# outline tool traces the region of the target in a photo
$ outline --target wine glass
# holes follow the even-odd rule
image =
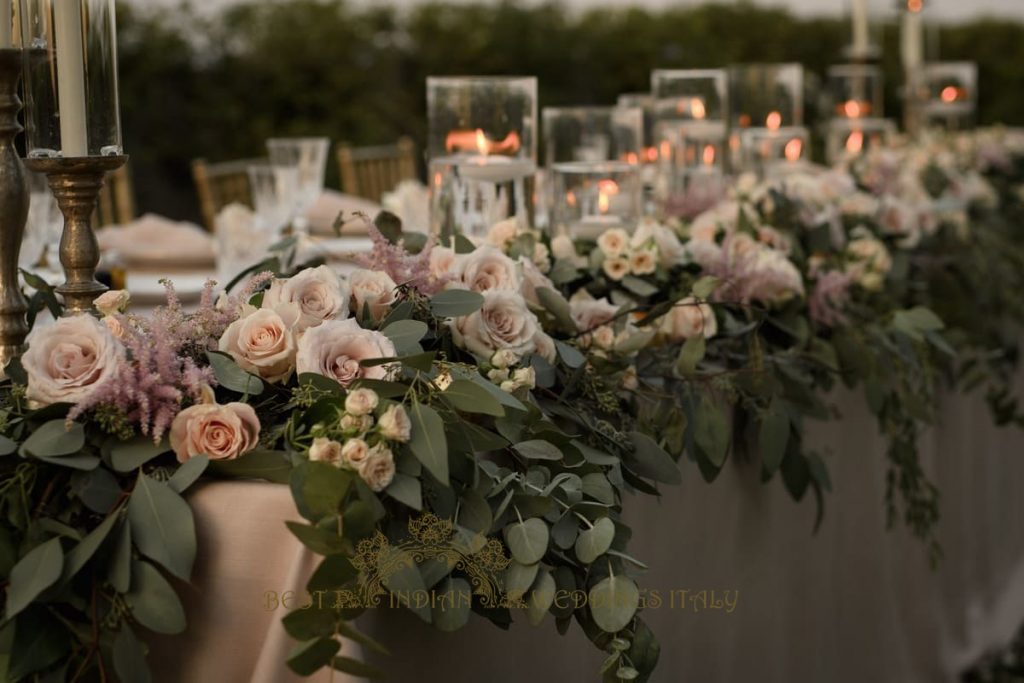
[[[63,228],[63,219],[44,174],[27,172],[30,195],[30,202],[23,241],[19,259],[19,267],[26,269],[37,269],[44,266],[54,267],[53,263],[47,263],[47,254],[54,255],[59,253],[59,243]]]
[[[275,241],[279,238],[283,230],[294,218],[299,180],[298,169],[293,166],[267,163],[248,166],[248,173],[256,218],[263,230],[270,234]]]
[[[292,222],[294,233],[301,234],[308,232],[309,224],[307,215],[316,203],[323,191],[327,159],[330,142],[328,138],[272,138],[266,142],[271,164],[292,167],[297,170],[297,183],[294,198],[294,213]]]

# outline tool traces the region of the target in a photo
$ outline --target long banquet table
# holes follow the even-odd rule
[[[661,663],[652,681],[877,682],[949,681],[986,651],[1008,642],[1024,618],[1024,431],[995,429],[980,396],[945,398],[937,424],[921,442],[928,470],[942,492],[940,534],[945,556],[937,570],[930,569],[925,548],[901,527],[885,532],[885,445],[860,398],[844,394],[836,398],[845,419],[812,428],[810,442],[826,452],[834,485],[821,529],[814,535],[814,502],[793,503],[778,480],[762,486],[756,464],[730,462],[714,485],[705,484],[693,466],[685,464],[683,486],[666,489],[662,500],[635,498],[627,502],[627,521],[635,531],[630,553],[651,565],[641,584],[666,596],[672,591],[739,591],[734,610],[681,608],[669,602],[643,613],[662,644]],[[284,528],[283,520],[297,518],[287,487],[253,482],[220,482],[203,485],[193,496],[203,557],[192,585],[186,591],[191,626],[188,634],[154,641],[159,681],[292,681],[283,666],[285,653],[292,645],[278,623],[281,613],[264,610],[264,591],[300,589],[314,562]],[[392,657],[367,656],[394,681],[445,682],[594,681],[603,657],[574,626],[565,638],[558,635],[550,618],[536,629],[517,622],[507,634],[474,615],[469,627],[454,635],[435,632],[407,612],[382,610],[362,616],[358,625],[392,648]],[[359,651],[346,643],[347,655]]]

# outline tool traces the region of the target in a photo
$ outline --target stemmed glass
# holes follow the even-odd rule
[[[316,203],[323,191],[327,159],[330,142],[328,138],[271,138],[266,143],[272,165],[295,168],[297,176],[292,202],[292,227],[295,234],[304,234],[308,232],[309,223],[307,215]]]
[[[59,262],[56,262],[63,225],[62,215],[51,192],[45,175],[37,173],[27,172],[30,195],[30,204],[23,243],[19,259],[19,267],[26,269],[35,269],[46,266],[50,269],[59,269]]]
[[[261,224],[261,228],[277,240],[284,229],[294,217],[299,181],[299,173],[297,167],[272,163],[249,165],[248,172],[253,202],[257,221]]]

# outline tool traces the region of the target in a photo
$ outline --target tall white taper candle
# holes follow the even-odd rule
[[[869,17],[868,13],[867,0],[852,0],[851,14],[852,26],[852,49],[854,57],[865,57],[869,49]]]
[[[54,17],[57,66],[58,94],[62,153],[65,158],[88,156],[87,117],[82,17],[80,0],[54,0]]]
[[[908,10],[903,13],[901,44],[902,59],[905,70],[910,71],[918,69],[924,62],[923,28],[921,11]]]

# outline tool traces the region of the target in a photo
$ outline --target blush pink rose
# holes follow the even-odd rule
[[[289,279],[274,280],[263,299],[262,308],[272,309],[283,303],[294,303],[300,307],[301,316],[298,327],[299,331],[321,324],[325,320],[346,318],[348,314],[350,296],[347,286],[331,268],[325,265],[304,270]]]
[[[386,379],[388,375],[387,366],[361,367],[360,361],[395,357],[395,348],[390,339],[378,332],[361,328],[354,319],[339,321],[329,321],[305,332],[299,342],[296,363],[298,373],[315,373],[334,379],[346,387],[359,378]]]
[[[296,349],[296,334],[301,312],[297,304],[284,303],[270,309],[257,310],[231,324],[220,338],[219,349],[231,355],[242,368],[272,383],[286,381],[294,369]]]
[[[107,327],[91,315],[82,314],[61,318],[51,325],[37,327],[27,337],[28,348],[21,360],[28,376],[27,398],[35,405],[42,406],[58,403],[78,403],[89,397],[97,388],[113,378],[125,356],[125,348]]]
[[[352,303],[355,315],[361,319],[364,309],[368,309],[373,320],[380,321],[385,317],[398,297],[398,286],[388,274],[381,271],[359,269],[354,271],[348,276],[351,289]]]
[[[231,403],[226,405],[208,404],[196,405],[186,409],[177,415],[172,424],[170,434],[170,442],[179,462],[185,462],[191,458],[205,454],[212,460],[229,460],[234,459],[254,449],[258,443],[260,432],[260,423],[252,407],[243,403]]]
[[[535,351],[537,347],[537,338],[542,332],[536,316],[529,310],[523,297],[517,292],[499,289],[485,291],[481,309],[467,316],[455,319],[450,323],[455,343],[482,358],[489,358],[497,351],[508,350],[520,358]]]

